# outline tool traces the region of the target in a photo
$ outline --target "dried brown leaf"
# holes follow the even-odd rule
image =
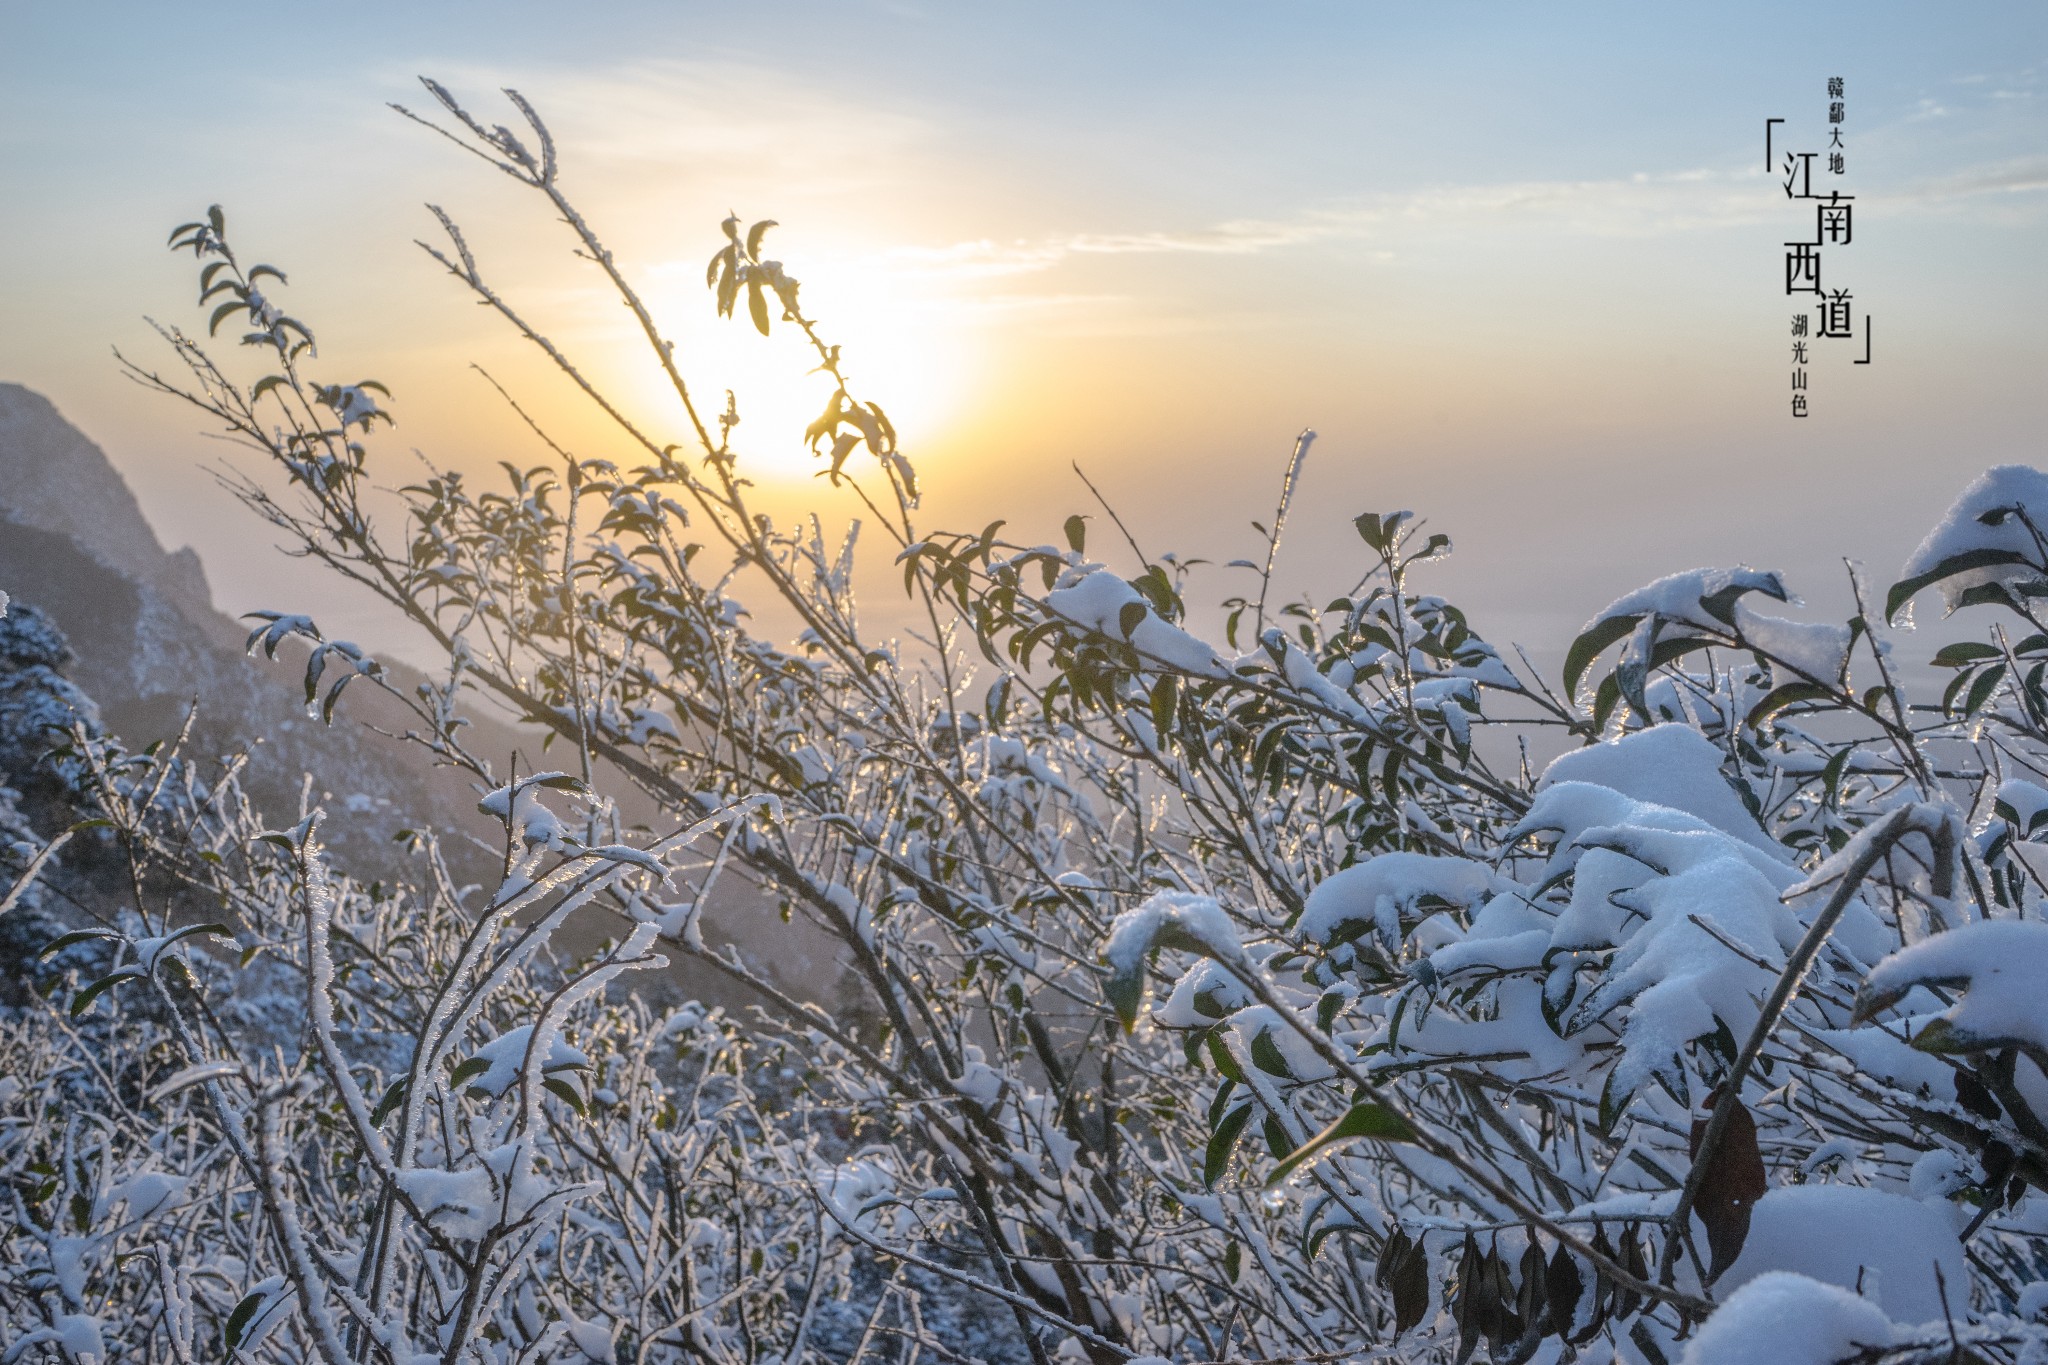
[[[1725,1097],[1719,1089],[1707,1097],[1706,1106],[1710,1110],[1723,1101],[1733,1105],[1719,1142],[1701,1176],[1693,1212],[1706,1228],[1711,1258],[1709,1278],[1718,1277],[1739,1255],[1748,1233],[1754,1205],[1769,1187],[1753,1118],[1738,1098]],[[1697,1160],[1708,1120],[1694,1121],[1689,1144],[1690,1154]]]

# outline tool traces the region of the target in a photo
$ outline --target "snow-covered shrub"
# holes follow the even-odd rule
[[[492,892],[452,885],[432,841],[420,840],[418,884],[357,884],[326,866],[314,811],[286,830],[265,830],[227,770],[207,778],[172,745],[133,755],[104,740],[79,745],[83,794],[128,847],[137,901],[107,926],[74,930],[46,951],[101,946],[89,970],[0,1029],[0,1176],[12,1192],[5,1272],[11,1360],[39,1346],[68,1360],[580,1358],[691,1348],[716,1357],[750,1334],[799,1343],[804,1305],[782,1291],[792,1267],[822,1287],[845,1261],[811,1236],[817,1138],[779,1128],[757,1111],[748,1077],[763,1061],[721,1012],[690,1006],[660,1016],[645,999],[604,991],[620,974],[661,964],[644,924],[571,970],[549,960],[549,938],[573,918],[640,885],[708,889],[695,842],[747,816],[740,807],[639,847],[582,842],[560,829],[528,844],[550,792],[578,796],[560,774],[531,775],[485,798],[485,807],[524,812],[524,825],[507,818],[507,876]],[[214,903],[222,918],[197,923],[174,913],[196,901]]]
[[[110,970],[68,998],[125,1022],[91,1034],[52,1008],[21,1019],[1,1153],[18,1196],[8,1322],[43,1349],[183,1360],[202,1341],[266,1359],[800,1359],[965,1347],[922,1308],[943,1281],[1013,1328],[973,1349],[1044,1359],[1752,1361],[2011,1359],[2048,1347],[2040,1240],[2048,1231],[2048,1028],[2035,985],[2048,965],[2048,537],[2048,474],[1996,469],[1968,489],[1885,598],[1840,627],[1786,618],[1780,577],[1746,567],[1678,573],[1625,596],[1586,624],[1552,688],[1417,582],[1449,544],[1401,512],[1360,515],[1361,556],[1325,595],[1274,602],[1271,566],[1309,440],[1218,640],[1190,625],[1190,560],[1121,543],[1098,561],[1079,515],[1056,545],[921,527],[916,475],[884,412],[859,398],[758,225],[730,219],[708,275],[719,311],[801,330],[836,389],[810,436],[824,471],[886,543],[925,631],[878,639],[854,611],[855,540],[760,514],[728,437],[738,412],[700,410],[657,320],[561,185],[553,140],[517,95],[524,132],[482,123],[431,82],[453,138],[544,199],[640,324],[687,418],[681,443],[633,424],[488,276],[451,219],[433,257],[603,408],[638,463],[552,455],[489,489],[435,470],[405,488],[399,524],[367,510],[383,386],[314,380],[310,332],[261,293],[215,212],[174,236],[199,259],[213,327],[242,314],[265,373],[246,385],[172,328],[185,376],[136,375],[199,405],[289,482],[242,481],[243,500],[299,548],[379,595],[445,649],[446,673],[409,695],[359,646],[322,637],[313,614],[266,614],[251,647],[306,649],[306,700],[326,717],[358,679],[413,708],[413,739],[474,776],[505,832],[504,883],[487,895],[450,886],[427,844],[418,886],[361,888],[324,862],[313,811],[274,831],[165,754],[94,758],[114,825],[166,875],[225,903],[217,932],[285,974],[304,1009],[226,988],[220,958],[137,904]],[[846,968],[837,1008],[795,997],[706,934],[699,910],[721,872],[835,936]],[[659,952],[688,955],[759,1000],[747,1017],[665,1026],[611,980]],[[1955,679],[1938,701],[1908,701],[1892,631],[1918,590],[1934,587],[2005,622],[1933,656]],[[510,775],[464,744],[463,710],[482,703],[548,732],[571,775]],[[568,915],[611,915],[617,943],[559,974],[532,951]],[[114,1191],[158,1171],[185,1184],[144,1210]],[[742,592],[797,623],[787,644],[754,629]],[[632,831],[615,814],[626,793],[660,820]]]
[[[40,948],[64,928],[47,910],[48,877],[76,830],[77,811],[66,795],[76,771],[69,757],[75,734],[90,739],[100,733],[96,706],[63,673],[73,659],[64,634],[37,607],[0,596],[0,1004],[16,1004],[48,975],[37,960]],[[38,823],[50,829],[48,836],[38,831]]]

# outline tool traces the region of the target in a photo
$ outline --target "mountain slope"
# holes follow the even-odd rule
[[[459,875],[485,882],[502,829],[475,811],[476,791],[465,776],[427,764],[423,752],[371,729],[403,733],[409,719],[396,703],[367,686],[352,687],[331,726],[307,717],[297,647],[282,650],[276,663],[244,654],[245,629],[213,609],[200,562],[190,549],[165,552],[121,477],[101,450],[41,396],[18,385],[0,383],[0,591],[44,609],[66,633],[79,660],[70,675],[98,704],[107,729],[136,747],[177,732],[195,701],[194,752],[207,756],[252,746],[244,783],[275,820],[295,818],[305,773],[318,779],[311,795],[331,812],[324,835],[364,875],[399,871],[392,835],[400,828],[426,827],[473,836],[443,843]],[[827,942],[785,923],[751,894],[736,888],[710,911],[729,939],[785,983],[823,993],[839,973]],[[541,765],[537,736],[474,712],[465,743],[503,770],[516,749],[524,772]],[[710,999],[726,997],[719,983],[684,970],[685,987]],[[402,688],[418,677],[402,665],[386,664]]]
[[[210,592],[198,557],[190,547],[168,553],[161,547],[129,488],[99,448],[63,417],[48,399],[18,384],[0,383],[0,506],[12,520],[71,538],[98,560],[133,581],[154,583],[166,597],[186,607],[210,608]]]
[[[137,746],[175,733],[196,700],[197,752],[214,753],[252,744],[251,785],[261,799],[280,812],[296,807],[302,773],[313,772],[351,818],[333,837],[364,844],[384,844],[408,811],[435,811],[438,828],[462,819],[474,799],[463,784],[435,778],[400,748],[351,719],[328,727],[306,717],[295,668],[244,656],[242,628],[213,609],[200,562],[190,549],[166,553],[106,455],[42,397],[17,385],[0,384],[0,589],[43,608],[65,631],[79,659],[72,676],[99,703],[109,728]],[[354,700],[356,718],[388,711],[363,689]],[[509,730],[497,738],[508,746],[515,739]]]

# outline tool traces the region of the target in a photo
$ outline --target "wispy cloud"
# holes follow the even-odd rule
[[[975,240],[892,251],[890,260],[936,277],[968,280],[1046,272],[1077,257],[1100,255],[1169,255],[1253,256],[1324,244],[1377,243],[1388,261],[1422,235],[1544,230],[1578,236],[1640,238],[1780,222],[1788,206],[1772,179],[1751,170],[1693,169],[1600,180],[1533,181],[1436,187],[1312,206],[1286,217],[1234,219],[1195,229],[1073,233],[1030,240]],[[2048,157],[2036,156],[1983,164],[1887,192],[1886,198],[1925,209],[1987,194],[2015,194],[2048,188]]]
[[[2006,195],[2048,190],[2048,155],[2034,155],[1968,167],[1949,175],[1918,182],[1904,189],[1898,197],[1927,204],[1943,204],[1988,195]]]
[[[1364,197],[1309,207],[1285,217],[1232,219],[1197,228],[1115,232],[1078,232],[1032,240],[978,240],[896,250],[891,258],[936,275],[965,279],[1043,272],[1079,256],[1122,255],[1252,256],[1326,243],[1382,242],[1390,251],[1419,233],[1545,227],[1582,234],[1632,236],[1742,224],[1770,218],[1781,210],[1760,175],[1703,170],[1605,180],[1549,181],[1434,187],[1407,193]]]
[[[756,184],[810,197],[912,181],[944,151],[944,129],[924,112],[868,94],[857,98],[770,66],[723,56],[689,60],[651,59],[591,69],[540,65],[484,66],[469,62],[433,63],[426,68],[488,123],[512,117],[497,91],[508,86],[529,94],[577,165],[600,173],[703,182]],[[438,114],[431,98],[414,83],[412,70],[391,67],[382,76],[397,100],[422,113]]]

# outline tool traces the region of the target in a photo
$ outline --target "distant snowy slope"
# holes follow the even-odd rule
[[[95,559],[135,581],[151,583],[181,605],[211,607],[211,595],[198,557],[190,547],[164,551],[133,495],[103,452],[41,395],[18,384],[0,383],[0,506],[11,520],[68,536]]]
[[[365,686],[352,689],[330,727],[306,716],[302,689],[304,652],[292,644],[273,663],[244,655],[247,627],[215,611],[197,558],[190,549],[165,552],[125,483],[101,450],[41,396],[15,384],[0,384],[0,591],[41,608],[63,629],[78,659],[69,675],[97,702],[108,729],[136,747],[176,732],[195,697],[200,702],[195,751],[208,756],[255,744],[246,784],[265,806],[281,815],[296,810],[303,773],[316,774],[315,796],[333,815],[323,832],[359,871],[397,870],[396,830],[421,826],[489,835],[496,826],[476,813],[476,791],[451,769],[433,769],[419,752],[372,731],[363,722],[401,733],[408,725],[398,705]],[[826,991],[839,970],[827,947],[740,892],[714,910],[710,936],[732,941],[787,983],[811,992]],[[529,772],[540,757],[538,735],[473,712],[468,745],[503,768],[516,745]],[[448,849],[463,877],[482,877],[497,856],[460,840]],[[722,999],[720,984],[679,971],[691,992]],[[401,688],[419,678],[412,670],[386,659]]]
[[[387,844],[394,828],[426,821],[443,828],[472,819],[468,787],[433,775],[397,746],[348,717],[329,728],[305,716],[298,668],[244,657],[244,627],[215,611],[198,558],[191,550],[164,551],[129,489],[101,450],[41,396],[16,384],[0,384],[0,590],[45,609],[66,633],[79,660],[73,676],[99,703],[111,730],[138,746],[175,731],[194,699],[199,700],[199,750],[214,753],[262,740],[252,767],[253,788],[265,799],[295,806],[301,773],[313,770],[342,818],[329,828],[344,841],[352,825],[366,847]],[[383,710],[366,690],[354,698],[358,717]],[[496,737],[508,748],[518,739],[506,728]]]

